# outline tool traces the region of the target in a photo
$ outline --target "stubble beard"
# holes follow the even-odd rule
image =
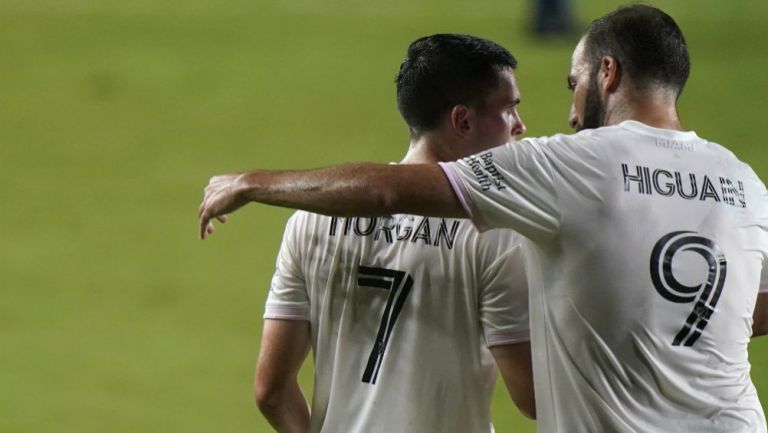
[[[590,83],[585,97],[584,114],[582,123],[577,130],[580,131],[584,129],[594,129],[604,126],[605,120],[605,107],[600,97],[600,94],[598,90],[597,75],[595,72],[590,80]]]

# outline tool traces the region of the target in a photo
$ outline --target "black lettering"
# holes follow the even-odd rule
[[[643,176],[645,183],[645,190],[648,195],[652,195],[652,181],[650,173],[650,169],[647,167],[643,167]]]
[[[350,231],[351,225],[351,218],[346,218],[332,217],[331,222],[329,229],[329,236],[336,236],[337,229],[339,220],[344,220],[343,231],[343,235],[348,235]]]
[[[393,216],[388,216],[382,218],[381,224],[379,225],[379,229],[374,236],[374,240],[379,240],[383,232],[386,243],[392,243],[393,241],[392,232],[394,220]]]
[[[411,241],[415,243],[419,239],[424,241],[426,245],[431,245],[431,233],[430,226],[428,218],[423,218],[417,227]]]
[[[720,202],[720,199],[714,186],[708,176],[705,175],[704,178],[700,200],[704,201],[708,198],[713,198],[716,202]]]
[[[659,194],[663,196],[672,196],[675,192],[675,184],[670,181],[674,179],[673,175],[668,171],[660,169],[656,169],[653,173],[653,184],[655,191]],[[661,186],[659,178],[662,174],[670,180],[666,182]]]
[[[743,183],[740,181],[737,182],[738,188],[737,195],[739,199],[740,205],[740,207],[745,208],[746,208],[747,204],[746,203],[745,195]]]
[[[449,233],[446,222],[443,218],[441,220],[435,240],[434,246],[439,247],[441,244],[441,239],[445,241],[445,245],[446,245],[448,249],[453,249],[453,247],[457,231],[461,221],[455,220],[453,221],[452,226]]]
[[[721,196],[723,202],[730,205],[735,206],[735,199],[737,192],[731,180],[723,177],[719,177],[721,188]]]
[[[505,181],[503,177],[496,167],[493,161],[493,152],[487,152],[479,156],[483,161],[485,169],[490,175],[493,180],[497,190],[501,190],[507,188],[504,184]]]
[[[631,188],[631,182],[638,182],[639,194],[644,194],[645,192],[644,188],[645,182],[643,178],[643,171],[640,166],[636,166],[636,175],[630,175],[626,164],[622,164],[622,168],[624,180],[624,188],[626,192],[630,192]]]
[[[660,195],[667,197],[678,196],[683,199],[704,201],[710,199],[717,203],[722,203],[732,206],[745,208],[747,206],[743,182],[723,177],[717,177],[699,174],[701,181],[701,186],[697,180],[697,174],[691,173],[684,173],[659,168],[653,169],[643,166],[635,165],[633,172],[630,172],[629,165],[622,162],[623,186],[625,192],[636,192],[640,194],[652,195],[653,191]],[[713,179],[719,180],[719,189],[715,184]],[[637,189],[633,191],[633,184],[637,185]]]
[[[682,176],[679,172],[675,172],[675,176],[678,192],[681,197],[687,199],[695,199],[698,195],[698,187],[696,183],[696,178],[693,173],[689,174],[689,178],[691,186],[691,193],[687,194],[684,190],[683,185]]]
[[[336,235],[336,231],[339,219],[338,217],[332,217],[330,223],[329,232],[329,236],[334,236]]]
[[[412,227],[408,225],[408,226],[403,227],[403,222],[407,220],[412,221],[414,217],[402,217],[398,222],[396,226],[397,240],[400,241],[404,240],[409,239],[412,232]]]
[[[480,161],[476,157],[472,156],[465,159],[470,168],[471,168],[483,191],[487,191],[491,188],[492,183],[488,176],[483,172]]]
[[[377,222],[377,218],[365,218],[369,221],[368,226],[364,229],[361,228],[361,222],[363,218],[355,218],[355,224],[354,231],[356,235],[363,236],[367,236],[372,234],[376,228]]]

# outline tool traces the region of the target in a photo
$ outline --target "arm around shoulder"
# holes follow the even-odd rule
[[[204,238],[213,231],[212,220],[233,212],[249,202],[254,202],[336,216],[378,216],[404,213],[440,217],[466,217],[466,213],[462,207],[440,166],[436,164],[389,164],[358,163],[340,165],[308,171],[269,171],[261,170],[213,177],[205,189],[203,201],[199,208],[200,236]]]
[[[436,164],[389,164],[357,163],[339,165],[321,169],[306,171],[274,172],[255,172],[244,179],[248,186],[244,195],[248,201],[306,210],[312,212],[336,216],[378,216],[403,213],[443,217],[465,217],[465,212],[456,198],[442,169]]]

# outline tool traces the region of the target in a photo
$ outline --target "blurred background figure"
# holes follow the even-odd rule
[[[550,37],[565,37],[574,34],[575,27],[573,22],[572,3],[570,0],[534,0],[534,8],[532,28],[534,33],[539,36]]]

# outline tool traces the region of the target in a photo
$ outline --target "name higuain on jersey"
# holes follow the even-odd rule
[[[741,208],[747,207],[743,182],[720,176],[698,175],[694,173],[685,173],[658,168],[636,165],[632,169],[627,163],[621,163],[624,192],[635,192],[646,195],[656,194],[661,196],[670,197],[676,196],[688,200],[711,201]]]

